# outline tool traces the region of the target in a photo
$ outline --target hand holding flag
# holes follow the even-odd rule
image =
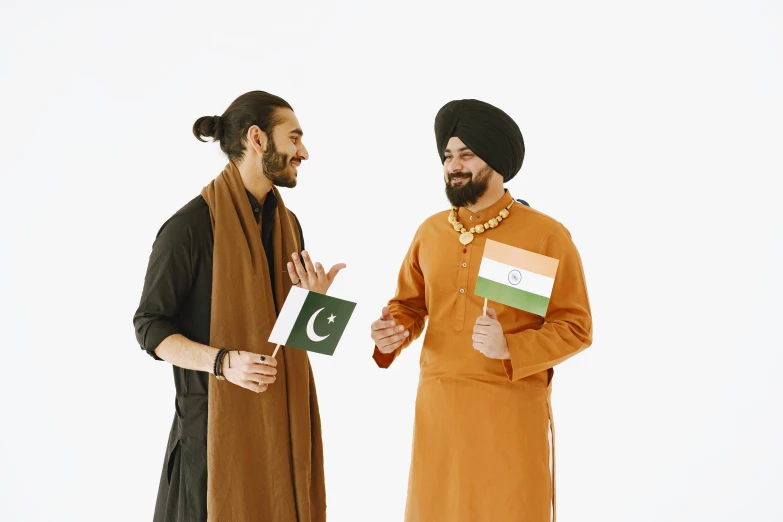
[[[487,301],[490,300],[537,315],[545,316],[552,291],[559,261],[553,258],[487,239],[475,289],[476,296],[484,297],[484,314],[477,319],[473,332],[473,347],[487,357],[495,359],[511,359],[507,342],[495,310],[487,307]]]
[[[274,357],[264,356],[259,357],[257,353],[235,350],[230,350],[222,360],[222,373],[228,381],[239,386],[258,393],[267,391],[269,385],[273,384],[276,380],[277,368],[277,362]]]
[[[474,326],[472,339],[473,343],[473,348],[480,352],[487,357],[493,359],[510,359],[510,355],[506,338],[503,332],[502,326],[498,320],[496,311],[491,308],[486,308],[486,313],[477,319]]]

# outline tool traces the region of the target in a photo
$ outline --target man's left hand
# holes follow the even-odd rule
[[[510,355],[506,338],[503,333],[502,327],[497,318],[497,314],[495,310],[491,308],[487,308],[486,315],[478,318],[474,327],[472,339],[473,343],[473,347],[487,357],[493,359],[510,359]]]
[[[308,251],[302,251],[301,257],[296,253],[292,254],[292,258],[293,262],[288,262],[288,272],[292,282],[301,288],[319,293],[325,295],[339,271],[346,267],[345,263],[340,263],[333,266],[327,274],[320,263],[313,264]]]

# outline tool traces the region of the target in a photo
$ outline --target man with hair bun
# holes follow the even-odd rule
[[[325,294],[344,264],[334,265],[328,272],[304,250],[304,239],[298,219],[284,204],[277,187],[295,187],[300,164],[309,157],[303,142],[303,131],[290,105],[280,97],[254,90],[237,98],[222,115],[200,117],[192,127],[196,139],[211,137],[229,158],[225,170],[162,226],[152,247],[140,303],[133,320],[138,343],[152,358],[172,363],[176,390],[175,415],[166,450],[154,515],[154,522],[250,521],[321,522],[325,520],[325,493],[320,419],[314,381],[306,350],[282,348],[275,359],[267,339],[292,285]]]
[[[400,269],[396,293],[371,327],[375,361],[380,368],[388,368],[404,348],[419,336],[428,324],[420,359],[421,370],[415,410],[414,436],[405,520],[411,522],[546,522],[554,515],[554,471],[550,472],[549,433],[552,429],[552,466],[554,470],[554,432],[550,402],[553,367],[590,346],[592,339],[592,320],[581,260],[568,231],[557,221],[514,200],[504,185],[520,171],[526,151],[520,128],[503,110],[478,100],[454,100],[442,107],[435,118],[436,145],[443,168],[446,195],[453,209],[437,213],[419,227]],[[493,302],[484,312],[484,299],[473,294],[487,239],[560,260],[547,310],[542,316]]]

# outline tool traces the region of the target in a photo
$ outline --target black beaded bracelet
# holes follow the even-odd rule
[[[213,373],[215,377],[219,380],[226,380],[222,372],[222,361],[224,357],[228,352],[228,350],[222,347],[218,352],[215,359],[213,366]]]
[[[225,380],[225,377],[223,373],[223,360],[225,357],[229,352],[229,350],[225,349],[224,349],[222,354],[220,355],[218,363],[217,372],[220,376],[220,380]]]

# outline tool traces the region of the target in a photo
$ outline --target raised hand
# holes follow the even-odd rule
[[[331,268],[326,274],[323,267],[320,263],[313,263],[307,250],[302,251],[301,257],[296,253],[292,254],[292,258],[293,262],[288,262],[287,267],[292,283],[306,290],[310,290],[322,294],[326,294],[328,289],[334,280],[338,272],[347,266],[343,263],[338,263]]]

